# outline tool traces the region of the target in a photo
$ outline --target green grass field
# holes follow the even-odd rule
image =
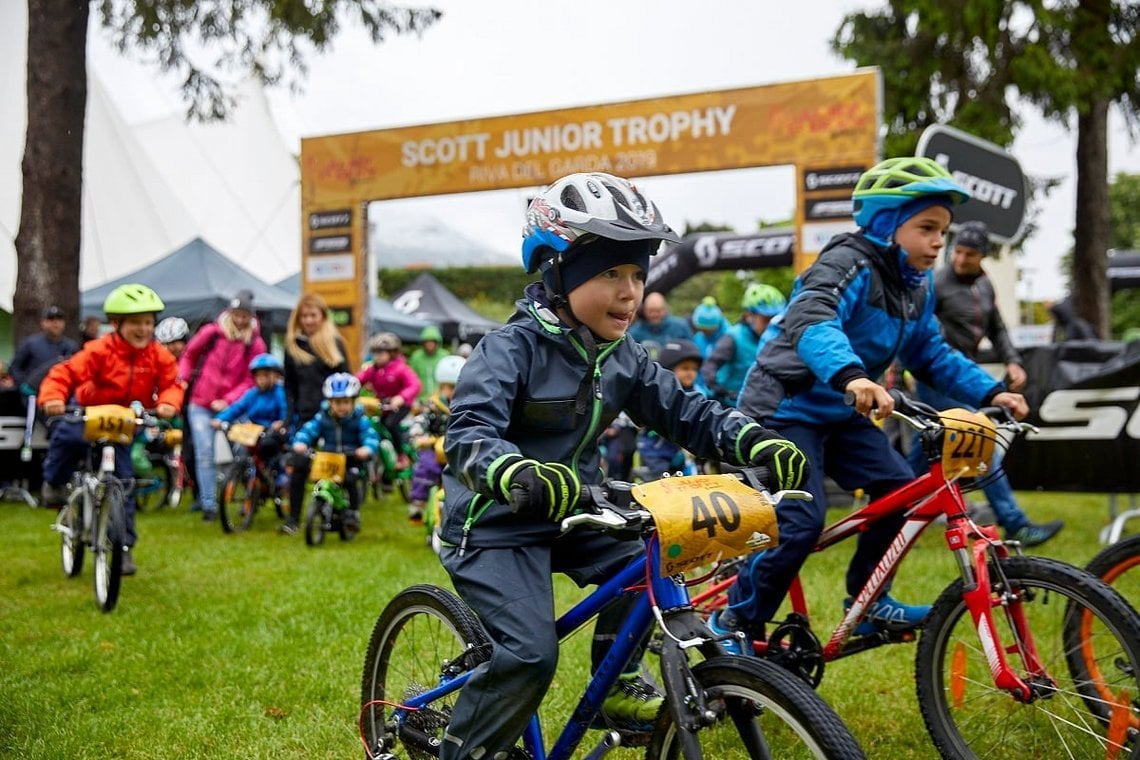
[[[362,660],[374,620],[391,595],[415,581],[447,584],[446,575],[423,541],[422,529],[407,526],[398,498],[363,508],[363,532],[350,544],[330,535],[323,547],[309,549],[301,536],[277,536],[272,509],[260,514],[252,532],[228,536],[184,510],[139,515],[138,576],[124,579],[118,607],[109,615],[99,611],[93,598],[90,556],[78,578],[68,580],[60,570],[58,537],[49,529],[53,513],[16,504],[0,504],[0,533],[5,543],[0,564],[0,758],[329,758],[364,757],[356,726]],[[845,719],[871,758],[933,758],[913,694],[913,644],[884,648],[829,665],[820,691]],[[1021,503],[1037,519],[1065,518],[1069,527],[1040,552],[1082,566],[1098,550],[1097,533],[1108,517],[1105,495],[1024,494]],[[932,601],[956,573],[939,529],[929,531],[905,562],[894,593],[908,602]],[[853,546],[842,546],[810,559],[803,576],[819,633],[839,620],[843,572]],[[579,634],[570,644],[544,711],[557,720],[584,684],[587,637]],[[560,600],[567,606],[581,594],[570,583],[559,582]],[[609,757],[639,757],[641,750],[621,749]]]

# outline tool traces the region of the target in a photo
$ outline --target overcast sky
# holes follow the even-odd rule
[[[803,0],[775,5],[751,0],[713,0],[699,5],[685,0],[632,1],[583,0],[570,4],[509,0],[436,0],[444,18],[420,38],[391,38],[377,48],[359,29],[344,29],[329,52],[310,58],[310,74],[300,95],[279,89],[269,96],[284,138],[298,151],[301,137],[623,101],[834,75],[851,71],[854,66],[830,53],[829,42],[845,13],[879,4],[849,0]],[[675,228],[703,221],[725,223],[741,230],[754,229],[758,220],[789,219],[794,207],[793,173],[790,166],[652,179],[642,183]],[[1012,149],[1027,173],[1065,178],[1040,217],[1041,228],[1027,244],[1021,266],[1030,270],[1031,292],[1023,285],[1020,296],[1055,297],[1065,289],[1056,263],[1072,243],[1075,140],[1061,126],[1045,123],[1026,106],[1024,127]],[[516,252],[526,190],[374,204],[373,217],[383,225],[384,214],[429,213],[493,247]],[[129,120],[142,120],[182,108],[172,86],[157,82],[151,70],[122,61],[96,31],[90,44],[92,64]],[[1140,173],[1140,148],[1129,142],[1119,113],[1113,113],[1109,150],[1110,172]]]

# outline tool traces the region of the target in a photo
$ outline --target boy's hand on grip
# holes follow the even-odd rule
[[[804,453],[792,442],[758,426],[744,433],[739,446],[749,464],[766,467],[771,474],[770,483],[772,490],[785,490],[801,488],[808,478],[810,471],[810,465]]]
[[[507,487],[500,495],[511,507],[513,511],[535,515],[554,522],[560,522],[576,505],[581,495],[581,484],[576,474],[570,467],[558,462],[544,463],[521,458],[510,466],[504,474]]]

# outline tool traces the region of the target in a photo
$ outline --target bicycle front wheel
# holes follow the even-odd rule
[[[683,745],[689,739],[698,746],[704,758],[723,760],[742,758],[864,758],[863,752],[843,721],[807,684],[779,666],[765,660],[740,657],[719,657],[696,664],[692,671],[703,693],[711,722],[690,735],[678,729],[668,705],[662,706],[646,756],[650,760],[661,758],[676,760],[685,756]]]
[[[1111,586],[1135,609],[1140,608],[1140,535],[1135,535],[1117,542],[1105,548],[1092,559],[1085,569],[1091,574],[1100,578]]]
[[[124,497],[122,486],[116,482],[107,482],[96,525],[96,534],[93,548],[94,574],[94,590],[97,603],[104,612],[109,612],[114,609],[119,595],[126,524],[125,520]]]
[[[252,523],[260,495],[258,480],[250,467],[235,463],[225,481],[218,502],[220,521],[223,531],[229,533],[247,530]]]
[[[324,543],[327,521],[327,511],[330,507],[323,498],[316,496],[311,499],[304,530],[306,544],[310,546],[318,546]]]
[[[477,618],[454,594],[436,586],[417,585],[400,592],[383,610],[373,629],[363,667],[360,721],[363,738],[372,757],[385,753],[400,758],[420,758],[437,755],[458,691],[450,693],[416,711],[399,709],[409,699],[456,678],[490,658],[490,643]]]
[[[917,699],[932,741],[946,759],[1006,756],[1013,752],[1028,757],[1140,757],[1140,625],[1125,603],[1099,581],[1075,567],[1038,557],[1007,557],[990,569],[991,597],[999,641],[982,641],[964,600],[962,580],[949,586],[932,608],[916,653]],[[1010,668],[1033,690],[1032,699],[1023,702],[994,685],[985,649],[1004,651]],[[1025,654],[1031,640],[1041,667],[1033,669]]]

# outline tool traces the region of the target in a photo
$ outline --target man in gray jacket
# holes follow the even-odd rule
[[[1006,368],[1007,386],[1012,391],[1021,391],[1028,379],[1020,358],[997,307],[994,287],[982,268],[983,258],[992,250],[987,227],[983,222],[965,222],[958,230],[949,266],[941,267],[934,275],[935,309],[946,342],[973,360],[977,359],[981,341],[987,337]],[[1063,526],[1063,520],[1034,525],[1018,505],[1006,475],[1001,471],[983,489],[998,522],[1008,538],[1020,540],[1024,546],[1035,546],[1052,538]],[[961,405],[920,383],[918,389],[919,398],[937,408],[942,409]],[[928,469],[919,445],[912,445],[909,460],[917,476]]]

